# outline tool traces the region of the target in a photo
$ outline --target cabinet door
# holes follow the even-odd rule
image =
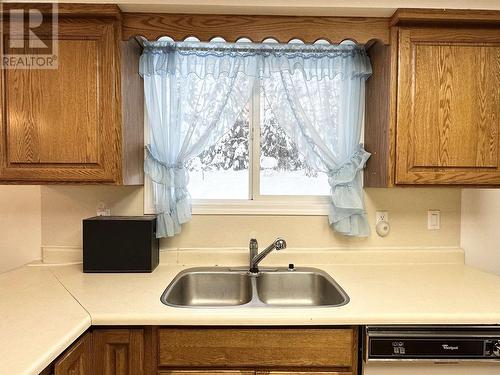
[[[144,329],[97,329],[93,331],[93,348],[95,368],[95,374],[104,375],[140,375],[145,374],[144,345]]]
[[[491,28],[477,29],[457,29],[417,28],[399,30],[399,50],[397,107],[396,184],[500,184],[499,132],[500,116],[500,30]]]
[[[352,375],[352,372],[318,371],[253,371],[224,370],[217,371],[213,370],[198,370],[190,371],[176,370],[171,371],[160,371],[157,375]]]
[[[65,352],[60,359],[58,359],[54,365],[54,375],[92,375],[93,373],[91,366],[91,335],[87,333],[81,337],[68,349]]]
[[[194,371],[186,370],[173,370],[171,371],[160,371],[157,375],[255,375],[255,372],[246,370],[245,371],[231,370],[192,370]]]
[[[353,373],[351,372],[340,372],[332,371],[334,372],[324,371],[258,371],[257,370],[256,375],[353,375]]]
[[[113,182],[117,179],[119,147],[119,118],[116,82],[117,47],[113,22],[94,19],[61,19],[58,26],[57,45],[57,69],[32,68],[28,69],[9,68],[1,71],[2,101],[0,136],[2,140],[0,147],[0,180],[17,182]],[[4,52],[12,52],[9,36],[4,36]],[[50,34],[45,35],[42,26],[39,36],[51,40]]]

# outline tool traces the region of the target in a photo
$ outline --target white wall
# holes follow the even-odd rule
[[[331,230],[326,216],[291,216],[227,215],[194,215],[192,221],[184,225],[181,234],[173,238],[163,240],[161,246],[165,248],[246,247],[250,232],[254,232],[261,243],[269,242],[279,235],[284,236],[292,248],[371,247],[434,247],[443,246],[458,247],[460,242],[460,189],[452,188],[395,188],[393,189],[365,189],[366,205],[370,223],[373,231],[371,236],[363,239],[340,236]],[[91,186],[42,186],[42,247],[47,248],[78,248],[82,246],[82,219],[94,215],[98,203],[102,202],[111,208],[111,215],[140,215],[143,211],[143,187]],[[385,238],[378,237],[373,229],[376,210],[388,210],[392,229],[390,235]],[[427,231],[427,209],[441,209],[441,231]]]
[[[478,267],[487,271],[500,275],[500,189],[462,189],[461,220],[461,247],[465,250],[466,264]]]
[[[42,248],[63,247],[82,247],[82,219],[95,216],[97,207],[101,203],[110,209],[112,215],[143,215],[143,188],[134,186],[113,186],[109,185],[77,186],[60,186],[49,185],[41,187],[42,223]]]
[[[10,185],[4,186],[0,185],[0,273],[20,266],[24,264],[41,258],[41,191],[40,186],[16,186]]]
[[[340,235],[331,230],[326,216],[300,216],[204,215],[194,215],[192,221],[183,225],[181,234],[172,238],[162,240],[162,248],[217,247],[241,247],[246,245],[251,232],[255,233],[260,243],[268,243],[278,235],[285,237],[290,247],[297,248],[323,248],[340,247],[344,248],[377,247],[420,247],[459,246],[460,234],[460,190],[455,188],[444,189],[428,188],[364,188],[367,216],[372,230],[371,236],[364,238],[354,238]],[[374,226],[376,210],[388,210],[391,233],[385,238],[377,236]],[[437,209],[441,211],[441,231],[427,231],[427,209]]]
[[[461,218],[460,213],[460,201],[456,197],[459,191],[446,189],[367,189],[367,204],[371,222],[374,209],[389,209],[393,230],[392,235],[385,240],[372,235],[372,239],[348,241],[333,235],[320,217],[267,217],[267,230],[258,227],[263,218],[222,217],[198,216],[184,228],[184,233],[172,240],[165,241],[164,247],[201,246],[200,240],[206,243],[207,234],[212,233],[208,246],[234,246],[246,241],[247,231],[251,229],[260,229],[260,235],[266,239],[284,231],[300,246],[385,246],[409,245],[438,246],[451,246],[459,244],[465,249],[466,263],[500,275],[500,189],[463,189],[461,195]],[[92,187],[78,187],[0,186],[0,273],[40,258],[42,219],[44,223],[44,245],[81,246],[81,219],[93,215],[98,201],[105,201],[115,214],[140,214],[142,210],[142,188]],[[425,230],[426,208],[439,208],[444,210],[442,231],[430,232]],[[43,215],[41,207],[42,194],[44,203]],[[300,226],[302,234],[294,234]]]

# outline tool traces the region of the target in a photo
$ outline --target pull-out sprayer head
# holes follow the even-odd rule
[[[285,240],[281,238],[277,238],[274,243],[274,245],[275,249],[279,251],[279,250],[286,249],[287,245],[286,241]]]

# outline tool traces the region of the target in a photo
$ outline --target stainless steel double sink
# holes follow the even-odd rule
[[[314,268],[296,268],[292,270],[285,268],[275,268],[261,269],[257,275],[249,273],[246,269],[212,267],[214,268],[193,268],[185,270],[178,274],[161,296],[161,301],[168,306],[196,308],[226,307],[329,307],[346,305],[349,301],[349,297],[339,285],[324,271]]]

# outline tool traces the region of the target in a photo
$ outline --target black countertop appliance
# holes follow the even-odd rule
[[[83,271],[87,273],[104,273],[108,272],[123,273],[141,272],[150,273],[159,265],[159,241],[156,237],[156,217],[151,215],[143,216],[98,216],[83,220]]]

